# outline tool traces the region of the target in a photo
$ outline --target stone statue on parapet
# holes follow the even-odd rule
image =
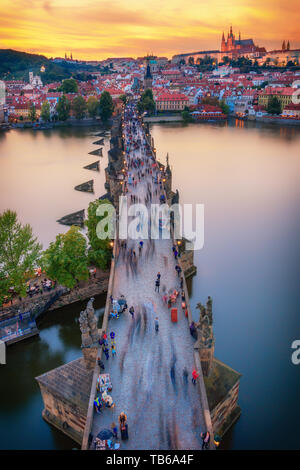
[[[172,199],[171,203],[172,201],[172,204],[178,204],[179,202],[179,193],[178,189],[176,189],[176,193],[173,195]]]
[[[92,297],[88,302],[86,309],[80,313],[79,320],[80,327],[82,340],[82,347],[89,347],[94,344],[98,342],[99,338],[97,323],[97,319],[95,315],[95,311],[93,306],[94,298]]]
[[[200,345],[205,348],[209,348],[213,346],[214,340],[212,324],[213,323],[212,314],[212,300],[209,295],[206,305],[206,307],[199,302],[196,307],[200,312],[199,321],[197,325],[198,333],[198,337],[200,340]]]

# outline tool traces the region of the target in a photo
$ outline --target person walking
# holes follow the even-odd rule
[[[109,349],[105,346],[103,344],[103,351],[106,357],[106,360],[110,359],[109,358]]]
[[[209,449],[210,435],[209,431],[206,431],[201,433],[202,443],[202,450],[207,450]]]
[[[176,272],[177,271],[178,276],[179,278],[182,270],[181,267],[177,264],[175,267]]]
[[[192,321],[190,326],[189,329],[190,327],[190,332],[191,336],[195,338],[196,340],[197,338],[197,334],[196,327],[194,321]]]
[[[116,425],[115,422],[112,422],[111,427],[111,429],[115,439],[118,439],[118,430]]]
[[[155,282],[155,292],[158,292],[159,294],[160,281],[158,278]]]
[[[199,376],[199,375],[196,370],[195,368],[192,373],[192,382],[195,386],[196,382],[196,381]]]
[[[133,320],[134,318],[134,308],[132,305],[129,310],[130,315],[131,314]]]
[[[155,319],[155,331],[158,332],[159,330],[159,320],[157,316]]]
[[[121,437],[122,440],[127,440],[128,438],[128,432],[127,417],[125,413],[123,412],[121,412],[119,416],[119,420]]]
[[[157,274],[157,278],[160,282],[161,276],[160,272],[159,271]]]
[[[116,353],[115,344],[113,344],[112,343],[111,348],[112,357],[115,357]]]

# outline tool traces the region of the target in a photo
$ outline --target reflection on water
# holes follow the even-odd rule
[[[300,269],[299,242],[300,218],[299,214],[300,198],[300,131],[296,128],[266,127],[240,121],[228,124],[173,125],[154,125],[151,130],[159,158],[163,163],[168,152],[173,173],[173,189],[179,188],[181,203],[205,203],[205,240],[203,250],[194,253],[198,272],[193,281],[191,305],[197,319],[196,303],[211,295],[214,301],[214,330],[216,338],[216,356],[243,374],[240,391],[240,401],[242,416],[224,440],[223,447],[237,449],[254,448],[299,448],[299,367],[292,365],[290,358],[292,341],[299,338]],[[282,439],[282,434],[289,429],[289,439]]]
[[[224,440],[223,446],[229,448],[299,448],[299,367],[291,365],[290,345],[299,335],[299,206],[300,134],[298,129],[259,125],[233,120],[230,124],[168,125],[154,125],[152,130],[159,158],[163,163],[168,152],[173,172],[173,189],[179,188],[181,202],[205,203],[205,247],[194,255],[198,273],[192,284],[191,305],[195,312],[196,303],[212,295],[214,302],[214,328],[216,339],[216,356],[243,374],[240,392],[241,418]],[[89,201],[104,193],[104,169],[107,164],[106,157],[100,158],[101,173],[84,170],[83,166],[98,159],[87,153],[97,147],[92,145],[94,130],[81,128],[44,131],[12,131],[0,134],[0,211],[9,208],[17,211],[22,221],[30,223],[45,246],[59,233],[68,229],[54,222],[61,216],[87,207]],[[76,320],[82,307],[78,305],[47,314],[40,324],[40,336],[9,347],[6,366],[1,367],[0,432],[0,448],[56,449],[74,447],[74,443],[41,419],[42,399],[34,377],[80,356],[80,332]],[[95,196],[73,191],[74,185],[95,178]],[[288,429],[289,438],[283,440],[283,434]]]
[[[107,165],[107,151],[109,143],[107,136],[104,141],[103,158],[87,154],[99,147],[92,143],[100,138],[94,135],[101,130],[97,127],[92,128],[63,128],[43,131],[23,130],[14,130],[4,133],[0,133],[2,137],[0,141],[0,212],[8,208],[16,211],[21,221],[32,225],[34,232],[45,247],[53,240],[57,234],[67,231],[68,227],[56,223],[57,219],[72,212],[87,208],[89,202],[104,194],[105,175],[104,170]],[[75,186],[82,183],[94,178],[94,195],[73,190]],[[86,165],[95,161],[100,158],[100,173],[82,168]]]

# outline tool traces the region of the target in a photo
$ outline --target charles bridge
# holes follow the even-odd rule
[[[129,441],[122,441],[121,448],[132,449],[201,449],[200,432],[209,431],[212,437],[217,434],[221,437],[240,415],[240,409],[237,403],[240,374],[214,357],[214,347],[212,299],[208,298],[206,305],[199,304],[199,321],[195,321],[195,335],[190,335],[190,326],[193,321],[185,275],[181,280],[185,299],[184,307],[177,305],[178,317],[175,322],[171,321],[170,312],[161,295],[154,291],[154,283],[157,272],[161,273],[162,290],[167,293],[175,289],[180,290],[172,248],[177,240],[147,240],[135,267],[127,260],[117,237],[114,246],[107,291],[107,298],[101,328],[97,326],[91,299],[79,319],[82,336],[82,357],[37,377],[44,403],[43,417],[49,423],[55,426],[74,440],[84,449],[93,448],[94,440],[101,428],[109,428],[112,421],[117,422],[121,410],[127,414],[129,429]],[[106,172],[105,197],[112,201],[118,212],[119,197],[126,192],[144,198],[150,181],[146,178],[137,189],[127,186],[124,176],[128,171],[129,158],[133,156],[140,158],[150,157],[160,170],[164,193],[169,204],[178,199],[178,193],[172,192],[172,173],[167,160],[166,166],[156,160],[156,153],[149,129],[139,117],[135,118],[139,141],[144,142],[144,146],[128,152],[128,137],[132,126],[124,118],[124,112],[123,117],[115,120],[111,132],[109,162]],[[105,373],[109,373],[112,383],[112,396],[115,406],[98,414],[94,406],[94,401],[97,396],[97,381],[101,373],[99,358],[105,362]],[[128,307],[133,304],[135,312],[133,319],[129,313],[122,313],[118,319],[111,319],[111,298],[119,298],[122,294],[127,298]],[[104,331],[109,339],[111,332],[115,338],[117,354],[107,360],[103,360],[103,350],[98,343]],[[181,257],[176,261],[181,267],[184,274],[194,274],[193,253],[182,249]],[[197,371],[198,377],[195,386],[190,380],[193,368]],[[159,317],[159,332],[155,332],[154,317]],[[182,372],[188,370],[189,380],[184,382]],[[127,240],[128,249],[134,248],[134,241]],[[210,448],[214,449],[214,439],[210,440]]]

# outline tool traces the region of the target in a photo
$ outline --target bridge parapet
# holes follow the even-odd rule
[[[96,386],[98,375],[99,377],[100,369],[97,362],[97,358],[102,358],[102,349],[103,348],[99,347],[95,364],[94,369],[92,381],[91,392],[87,413],[85,427],[83,435],[82,444],[82,450],[87,450],[89,447],[89,438],[91,431],[93,422],[94,410],[94,401],[96,394]],[[107,293],[104,315],[103,314],[102,332],[107,331],[107,328],[110,311],[110,299],[113,291],[113,287],[115,272],[116,257],[117,251],[118,232],[117,228],[119,224],[117,222],[116,233],[116,237],[113,249],[113,254],[111,263],[110,274]]]

